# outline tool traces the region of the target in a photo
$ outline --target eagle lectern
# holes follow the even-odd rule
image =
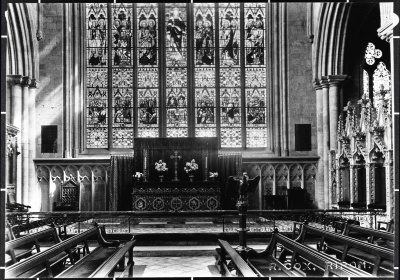
[[[249,179],[247,173],[243,173],[242,179],[231,176],[228,179],[228,185],[231,186],[235,185],[240,184],[239,188],[239,196],[238,200],[236,204],[238,210],[239,216],[239,230],[238,228],[239,236],[239,246],[235,249],[241,256],[245,261],[247,258],[247,253],[252,249],[247,246],[246,237],[246,233],[248,230],[246,224],[247,212],[249,204],[247,195],[249,192],[253,193],[257,187],[260,180],[260,176],[256,176],[254,179]]]

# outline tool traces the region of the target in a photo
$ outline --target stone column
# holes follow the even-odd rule
[[[324,195],[324,208],[329,210],[329,199],[330,195],[329,180],[329,157],[330,145],[329,140],[330,142],[329,131],[329,82],[326,76],[321,77],[322,95],[322,104],[323,110],[322,114],[323,146],[323,153],[324,171],[323,175]]]
[[[21,138],[21,159],[22,165],[21,163],[22,173],[22,203],[25,204],[30,205],[29,198],[29,193],[31,187],[29,183],[29,164],[30,166],[29,157],[29,142],[30,130],[29,117],[30,119],[29,112],[29,89],[28,87],[31,81],[29,77],[26,76],[22,78],[22,115]]]
[[[40,211],[40,204],[35,203],[38,194],[39,196],[38,188],[36,172],[34,162],[33,160],[36,156],[36,141],[37,137],[36,124],[36,91],[38,83],[36,79],[31,79],[31,83],[29,85],[29,134],[28,147],[29,155],[28,153],[29,165],[29,185],[31,192],[29,196],[29,204],[32,208],[31,211]]]
[[[346,78],[346,75],[328,75],[329,89],[329,122],[330,144],[330,150],[337,150],[337,130],[338,118],[339,98],[340,86]]]
[[[21,85],[22,81],[22,75],[7,75],[7,81],[9,86],[10,94],[9,92],[10,100],[10,124],[14,126],[18,129],[21,129],[22,123],[21,125],[22,117],[22,89]],[[16,161],[16,175],[15,182],[16,202],[22,202],[22,191],[21,186],[22,182],[21,163],[21,156],[17,156]],[[20,137],[16,137],[16,150],[20,151],[21,142]]]
[[[329,153],[328,159],[329,167],[329,201],[328,201],[330,206],[337,203],[336,181],[336,163],[335,158],[336,154],[334,150],[331,150]],[[335,196],[333,195],[336,194]]]
[[[316,105],[317,113],[316,111],[317,123],[317,147],[318,155],[320,158],[318,162],[317,177],[316,183],[315,196],[317,200],[317,205],[320,209],[324,208],[323,200],[324,196],[323,172],[324,168],[323,159],[323,137],[322,114],[323,110],[322,99],[322,87],[319,79],[315,79],[313,83],[314,83],[314,87],[316,91]]]
[[[337,159],[335,159],[336,167],[337,168],[336,171],[336,203],[337,205],[339,201],[343,201],[342,184],[342,179],[341,181],[342,174],[341,176],[342,171],[340,167],[339,160]],[[339,209],[339,206],[336,207]]]

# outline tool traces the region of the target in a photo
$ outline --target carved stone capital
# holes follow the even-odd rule
[[[21,85],[24,87],[28,87],[30,85],[31,81],[31,80],[28,76],[24,76],[23,78],[22,76],[22,80]]]
[[[348,75],[328,75],[327,77],[328,79],[329,87],[338,87],[346,80],[347,76]]]
[[[8,85],[11,86],[17,85],[21,85],[22,81],[22,76],[20,75],[7,75],[6,80]]]
[[[14,136],[18,134],[20,130],[15,126],[8,124],[7,123],[6,130],[7,134],[12,134],[10,135]]]
[[[322,76],[320,81],[322,88],[329,88],[329,81],[327,76]]]
[[[39,84],[39,81],[37,79],[33,78],[32,78],[29,85],[29,88],[38,88]]]
[[[321,90],[322,88],[321,84],[319,79],[315,78],[313,82],[313,83],[315,90]]]

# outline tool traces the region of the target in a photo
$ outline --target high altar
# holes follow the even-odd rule
[[[213,210],[220,209],[220,189],[218,181],[210,181],[209,176],[209,172],[217,172],[218,148],[218,143],[217,138],[137,138],[134,145],[135,157],[135,172],[143,172],[143,180],[139,181],[134,181],[132,191],[132,210],[137,211],[190,211]],[[198,165],[198,169],[193,172],[194,177],[191,181],[184,168],[187,162],[191,162],[193,159]],[[155,163],[161,161],[166,163],[167,171],[160,173],[155,168]]]

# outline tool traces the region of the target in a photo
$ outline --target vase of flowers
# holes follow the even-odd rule
[[[139,172],[137,172],[132,176],[134,177],[136,181],[141,181],[143,178],[143,173]]]
[[[189,176],[190,181],[192,182],[194,177],[194,173],[197,169],[198,171],[198,164],[194,162],[196,161],[193,158],[190,162],[186,162],[186,164],[184,168],[185,171]]]
[[[211,181],[214,181],[218,179],[218,172],[209,172],[209,176]]]
[[[159,175],[160,182],[163,182],[164,174],[168,169],[166,166],[166,163],[161,160],[159,160],[159,161],[155,163],[155,169],[158,171]]]

